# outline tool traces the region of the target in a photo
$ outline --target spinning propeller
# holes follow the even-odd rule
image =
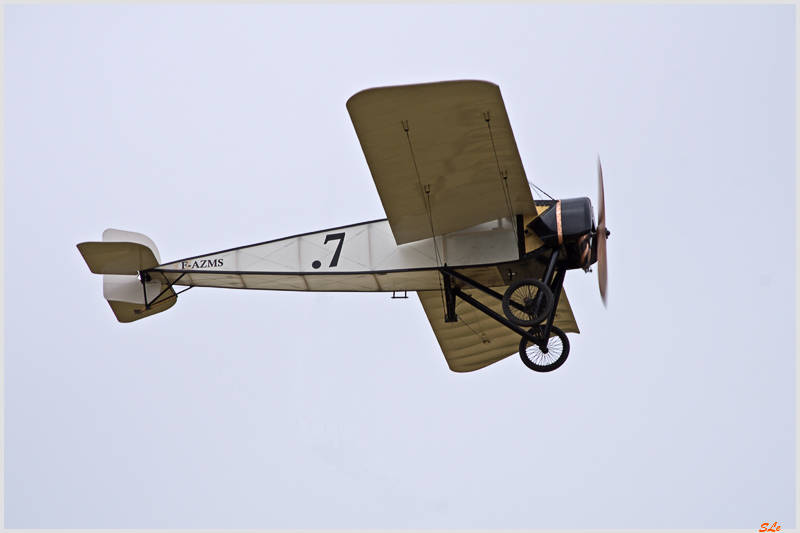
[[[597,243],[597,264],[599,288],[601,297],[604,307],[607,307],[607,264],[606,241],[610,233],[606,228],[604,200],[604,193],[602,169],[599,156],[598,157],[598,221],[596,233]]]

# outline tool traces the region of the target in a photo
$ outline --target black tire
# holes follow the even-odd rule
[[[532,370],[539,372],[549,372],[558,368],[563,365],[569,355],[570,347],[569,341],[565,333],[559,328],[552,326],[549,338],[547,344],[547,352],[544,352],[538,344],[531,343],[529,340],[523,337],[520,343],[520,356],[524,364]],[[539,327],[533,328],[528,332],[540,338],[543,332],[543,328]]]
[[[503,312],[509,320],[516,325],[529,327],[539,324],[549,316],[552,310],[554,300],[553,293],[545,283],[535,279],[521,279],[511,284],[504,294],[502,301]],[[511,305],[516,304],[524,309]]]

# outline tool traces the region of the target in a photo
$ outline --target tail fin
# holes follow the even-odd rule
[[[177,300],[177,295],[171,286],[164,287],[161,281],[151,279],[145,271],[160,265],[160,258],[157,248],[151,239],[142,234],[112,229],[107,229],[103,234],[103,242],[86,242],[76,245],[92,272],[103,275],[103,294],[119,322],[132,322],[166,310],[173,306]]]

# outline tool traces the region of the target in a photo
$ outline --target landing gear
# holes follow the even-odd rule
[[[532,370],[539,372],[550,372],[562,366],[569,355],[570,347],[569,341],[565,333],[559,328],[551,325],[549,337],[545,343],[542,338],[544,327],[533,328],[529,331],[540,343],[534,343],[523,336],[520,343],[520,356],[524,364]]]
[[[505,292],[502,299],[502,306],[505,316],[514,324],[528,327],[537,325],[550,315],[554,302],[554,294],[547,285],[541,281],[534,279],[521,279],[511,284]]]
[[[445,322],[455,322],[459,319],[455,311],[457,297],[522,337],[519,351],[524,364],[529,368],[538,372],[547,372],[557,369],[566,361],[570,347],[565,333],[553,324],[563,284],[565,269],[556,269],[557,254],[553,253],[548,267],[542,280],[532,279],[522,279],[511,284],[503,295],[454,270],[445,267],[440,270],[443,280],[445,315]],[[501,301],[503,315],[474,298],[453,283],[454,279],[472,287],[491,297]],[[553,280],[547,285],[543,280]],[[522,326],[530,328],[526,330]]]

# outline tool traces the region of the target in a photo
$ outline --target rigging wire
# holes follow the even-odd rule
[[[437,266],[441,267],[441,259],[434,229],[434,225],[432,219],[432,213],[429,194],[430,194],[430,186],[423,186],[421,180],[414,153],[410,138],[408,121],[406,120],[401,122],[407,137],[407,140],[420,190],[423,194],[423,198],[428,218],[434,245],[435,255]]]
[[[423,198],[429,222],[434,247],[436,264],[438,268],[442,268],[443,262],[438,247],[432,219],[432,211],[430,201],[430,186],[423,186],[421,180],[414,153],[410,137],[408,120],[403,120],[401,123],[406,135],[414,167],[420,190],[423,194]],[[444,292],[444,288],[442,284],[442,276],[439,272],[438,279],[440,290],[440,294],[444,311],[446,318],[446,308]]]
[[[552,200],[556,200],[555,199],[537,186],[530,181],[528,179],[528,184],[539,192],[540,192],[545,195]]]
[[[485,339],[485,340],[489,340],[485,333],[483,329],[479,318],[478,315],[477,309],[474,307],[472,307],[473,316],[481,331],[481,337]]]
[[[469,324],[469,323],[464,320],[463,316],[459,315],[459,321],[469,328],[473,333],[481,339],[483,343],[489,343],[490,341],[486,335],[483,331],[482,327],[479,321],[476,316],[476,322],[481,330],[480,334],[473,329]],[[473,314],[477,316],[477,313],[473,307]],[[458,302],[456,305],[460,304],[463,302]]]
[[[517,233],[516,220],[513,211],[513,204],[508,184],[508,172],[501,169],[498,155],[491,128],[490,120],[491,120],[489,111],[485,111],[483,114],[485,122],[486,122],[492,145],[498,172],[502,182],[504,198],[509,214],[510,221],[515,234]]]

